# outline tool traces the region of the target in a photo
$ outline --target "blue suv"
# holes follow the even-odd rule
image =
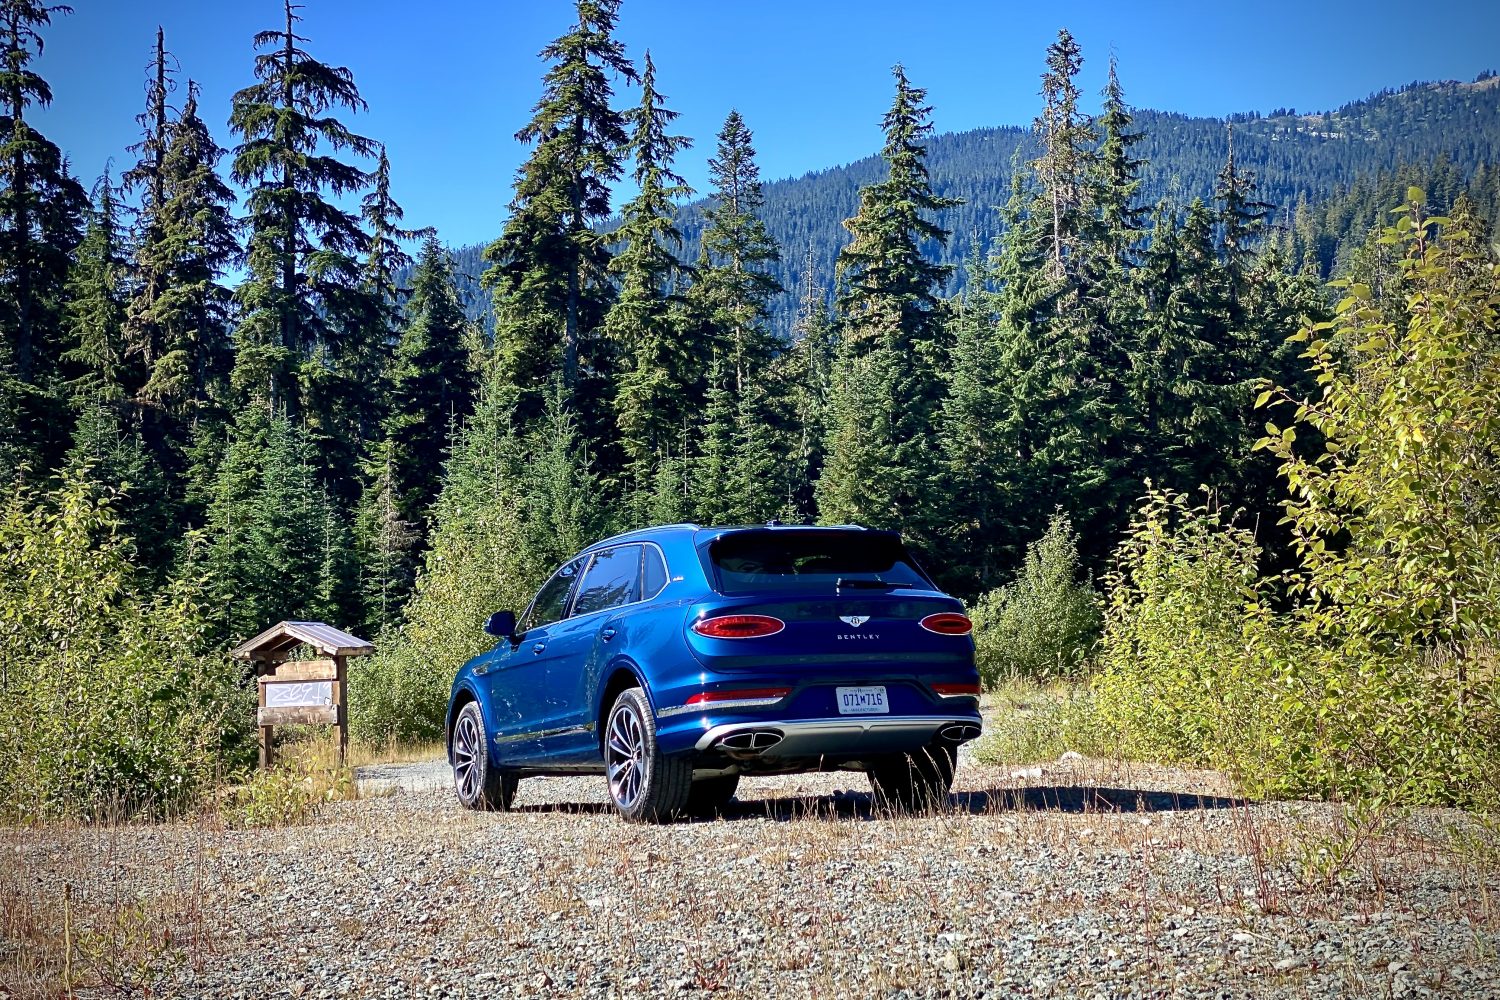
[[[658,821],[717,810],[732,799],[741,776],[831,770],[867,771],[878,803],[895,808],[922,808],[946,799],[952,785],[956,747],[980,734],[979,687],[970,622],[958,600],[941,592],[907,551],[898,533],[860,527],[757,527],[705,528],[687,523],[636,531],[598,542],[556,570],[521,615],[497,611],[484,627],[500,641],[457,671],[448,707],[447,742],[458,798],[469,809],[509,809],[520,778],[531,775],[603,774],[615,807],[627,820]]]

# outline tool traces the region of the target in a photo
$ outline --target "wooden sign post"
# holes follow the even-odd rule
[[[260,736],[260,768],[267,769],[274,764],[274,726],[290,724],[326,724],[338,727],[340,763],[346,759],[348,736],[347,691],[347,659],[375,651],[369,642],[320,622],[282,622],[234,649],[230,655],[253,663],[258,689],[257,723]],[[295,658],[305,648],[321,655],[317,658]]]

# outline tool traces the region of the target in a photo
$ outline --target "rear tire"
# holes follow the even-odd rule
[[[471,701],[462,708],[454,724],[450,748],[450,760],[454,773],[455,790],[460,803],[467,809],[503,811],[510,809],[518,786],[518,778],[513,774],[493,766],[488,754],[488,740],[479,703]]]
[[[696,816],[712,816],[722,811],[734,798],[740,779],[740,775],[733,774],[692,780],[691,786],[685,810],[688,814]]]
[[[876,804],[880,808],[897,811],[930,811],[945,803],[952,788],[956,760],[954,749],[944,746],[931,745],[912,753],[894,754],[871,763],[868,772]]]
[[[675,818],[687,804],[692,786],[692,768],[690,759],[663,755],[657,746],[654,716],[643,689],[635,687],[623,691],[617,698],[606,721],[603,750],[609,794],[621,816],[631,822],[664,822]]]

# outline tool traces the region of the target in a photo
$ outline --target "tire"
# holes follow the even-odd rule
[[[455,791],[460,803],[467,809],[504,811],[511,808],[519,780],[515,775],[494,766],[489,757],[487,736],[479,703],[471,701],[463,707],[455,721],[450,746],[450,761],[453,767]]]
[[[739,775],[733,774],[699,779],[692,781],[685,811],[692,816],[712,816],[722,811],[734,798],[740,779]]]
[[[932,745],[909,754],[894,754],[871,763],[868,772],[877,807],[898,811],[929,811],[945,803],[952,787],[955,767],[955,751],[948,747]]]
[[[675,818],[687,805],[692,785],[691,761],[683,757],[667,757],[657,747],[654,717],[644,691],[637,687],[623,691],[617,698],[608,715],[605,727],[603,751],[609,795],[620,815],[630,822],[664,822]]]

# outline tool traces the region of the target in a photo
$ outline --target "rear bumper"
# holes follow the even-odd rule
[[[694,745],[697,752],[725,751],[733,753],[733,742],[744,743],[746,734],[773,734],[777,738],[773,745],[751,751],[754,756],[767,759],[812,757],[827,755],[847,756],[915,750],[939,740],[956,745],[979,736],[979,721],[974,715],[955,715],[949,716],[868,716],[791,720],[767,720],[745,721],[716,725],[703,732]]]

